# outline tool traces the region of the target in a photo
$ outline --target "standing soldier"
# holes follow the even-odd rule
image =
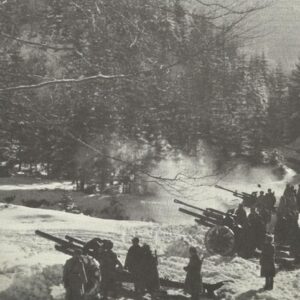
[[[204,256],[200,259],[197,253],[197,251],[195,247],[190,247],[189,251],[190,253],[190,259],[189,264],[183,269],[187,272],[185,282],[185,289],[191,296],[191,300],[199,300],[199,294],[201,294],[203,290],[201,271]]]
[[[258,209],[259,212],[265,204],[265,196],[264,191],[260,191],[260,193],[258,197],[256,202],[256,206]]]
[[[268,189],[268,191],[266,195],[265,196],[265,208],[269,210],[272,210],[274,207],[276,203],[276,198],[274,194],[271,189]]]
[[[267,235],[265,239],[265,241],[263,245],[262,250],[260,261],[261,269],[261,277],[265,277],[265,284],[264,289],[267,290],[271,290],[273,289],[273,285],[275,274],[275,249],[273,244],[272,243],[272,236]]]
[[[66,290],[66,300],[85,300],[87,295],[91,295],[92,293],[96,293],[97,288],[98,284],[99,275],[99,271],[98,267],[91,257],[86,256],[81,254],[81,250],[75,250],[74,254],[71,259],[67,260],[63,270],[63,280],[64,286]]]
[[[300,211],[300,183],[298,186],[297,194],[296,195],[297,203],[298,211]]]
[[[257,213],[254,207],[253,206],[250,210],[250,214],[248,216],[248,222],[251,229],[254,232],[255,236],[255,248],[261,249],[261,247],[265,239],[266,231],[266,223],[265,225],[260,215],[258,214]]]
[[[247,222],[247,215],[243,204],[239,204],[238,208],[235,211],[235,216],[236,214],[235,220],[239,225],[244,226]]]
[[[100,265],[101,279],[101,283],[100,285],[103,298],[101,299],[107,299],[108,293],[111,292],[116,296],[116,277],[117,268],[121,269],[123,268],[121,263],[118,259],[116,253],[112,252],[113,247],[113,243],[111,241],[107,241],[104,246],[103,250],[99,256]]]
[[[157,268],[158,262],[156,254],[154,256],[152,253],[149,245],[145,244],[142,247],[141,270],[142,291],[143,293],[146,289],[150,294],[152,294],[158,291],[160,286],[159,279],[158,270]]]
[[[128,270],[132,275],[134,283],[135,292],[137,292],[141,291],[141,264],[142,254],[142,249],[139,244],[139,239],[136,237],[132,239],[132,245],[129,249],[126,257],[125,264],[124,268]]]

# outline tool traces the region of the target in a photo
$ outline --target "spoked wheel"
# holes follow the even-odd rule
[[[224,256],[228,256],[233,254],[234,253],[235,243],[235,239],[233,231],[226,226],[220,226],[218,225],[213,227],[208,230],[205,236],[205,244],[207,251],[211,254],[218,254]]]

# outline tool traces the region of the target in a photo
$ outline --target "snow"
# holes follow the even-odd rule
[[[203,241],[205,229],[194,225],[185,224],[170,225],[136,221],[120,221],[99,219],[81,215],[76,215],[64,212],[42,209],[35,209],[14,205],[0,204],[0,232],[1,236],[0,245],[1,252],[0,259],[0,300],[64,300],[64,291],[61,285],[62,266],[68,257],[54,250],[54,243],[34,235],[34,231],[38,229],[63,238],[67,234],[86,240],[96,236],[113,240],[115,250],[123,262],[132,237],[138,235],[143,243],[149,243],[153,249],[157,250],[159,257],[159,268],[160,276],[183,281],[185,274],[182,268],[187,264],[187,248],[192,245],[197,247],[200,253],[204,253]],[[240,300],[257,299],[277,300],[292,299],[299,299],[298,293],[300,286],[300,271],[284,272],[278,273],[275,279],[275,289],[271,291],[264,291],[260,290],[264,283],[264,279],[259,277],[259,265],[257,260],[247,260],[237,257],[230,257],[210,256],[203,263],[203,277],[206,282],[216,282],[220,280],[234,280],[219,290],[218,299],[236,299]],[[176,294],[177,290],[169,293]]]
[[[45,182],[35,183],[31,183],[25,184],[27,183],[1,185],[0,188],[1,191],[6,191],[25,190],[29,190],[27,189],[34,190],[53,190],[57,189],[66,190],[73,190],[73,186],[70,182],[67,181],[63,182]]]

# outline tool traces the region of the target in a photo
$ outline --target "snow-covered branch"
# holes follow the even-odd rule
[[[121,74],[113,75],[106,75],[99,73],[99,74],[91,76],[75,78],[63,79],[59,79],[48,81],[43,82],[36,84],[26,85],[22,85],[10,87],[8,87],[0,89],[0,92],[18,91],[23,90],[35,89],[47,86],[55,85],[60,84],[79,83],[89,81],[97,80],[102,79],[106,80],[122,78],[128,77],[128,75]]]

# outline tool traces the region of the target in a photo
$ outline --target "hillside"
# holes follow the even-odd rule
[[[53,243],[35,236],[34,231],[40,229],[60,237],[67,234],[87,240],[95,236],[112,239],[115,245],[115,249],[123,263],[132,236],[139,235],[142,241],[150,244],[153,249],[157,249],[159,256],[159,272],[162,277],[183,281],[185,274],[182,269],[187,262],[187,250],[189,245],[199,246],[203,252],[203,229],[194,226],[179,224],[175,226],[131,221],[116,221],[99,219],[50,210],[32,209],[19,206],[1,204],[0,209],[1,222],[6,224],[5,228],[1,227],[0,231],[1,235],[0,247],[2,252],[0,260],[0,300],[18,300],[22,299],[33,300],[64,300],[64,290],[61,284],[62,266],[68,256],[55,251]],[[274,291],[262,291],[263,279],[259,277],[259,265],[257,260],[248,261],[238,257],[228,258],[214,256],[206,259],[203,266],[203,277],[205,282],[212,283],[222,280],[233,280],[219,290],[218,299],[228,300],[233,299],[241,300],[258,299],[286,300],[297,299],[298,295],[300,271],[278,273]],[[183,291],[169,290],[170,297],[167,299],[183,299]],[[117,299],[129,300],[133,298],[124,295]]]

